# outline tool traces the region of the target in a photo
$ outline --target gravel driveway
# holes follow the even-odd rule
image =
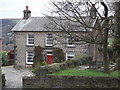
[[[17,70],[19,69],[14,69],[14,67],[12,66],[4,66],[6,67],[2,67],[2,73],[6,74],[5,75],[6,81],[6,87],[4,88],[22,88],[22,77],[24,76],[28,76],[32,75],[32,72],[28,69],[23,69]]]

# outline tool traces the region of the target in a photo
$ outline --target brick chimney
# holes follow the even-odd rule
[[[29,19],[27,18],[31,17],[31,12],[28,8],[28,6],[26,6],[26,10],[23,11],[24,16],[23,19]]]

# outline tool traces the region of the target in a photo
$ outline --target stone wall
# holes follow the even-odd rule
[[[74,76],[48,76],[39,78],[28,77],[24,77],[23,80],[23,88],[118,88],[119,83],[118,85],[118,83],[120,79],[116,77],[117,78],[113,77],[90,77]]]

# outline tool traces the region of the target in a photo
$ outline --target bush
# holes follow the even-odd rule
[[[65,61],[63,63],[62,62],[60,66],[62,69],[71,68],[76,66],[89,64],[92,60],[92,57],[90,56],[85,56],[81,57],[77,57],[77,58]]]
[[[63,50],[59,48],[55,48],[53,51],[53,62],[56,63],[60,63],[64,61],[65,59]]]
[[[38,64],[34,65],[36,66],[32,68],[32,72],[33,72],[35,76],[39,76],[39,73],[41,65],[39,62]]]
[[[43,61],[41,64],[41,66],[47,65],[46,61]]]
[[[39,76],[40,74],[40,70],[41,66],[43,66],[47,65],[45,61],[41,62],[43,63],[38,63],[32,68],[32,72],[33,72],[35,76]]]
[[[85,65],[90,63],[92,61],[92,57],[90,56],[83,56],[81,57],[82,56],[78,57],[77,58],[66,61],[64,62],[70,64],[72,65],[70,66],[72,66]]]
[[[55,64],[48,65],[48,72],[51,73],[56,72],[54,71],[59,71],[61,69],[60,65],[61,67],[61,63],[53,63]]]
[[[92,57],[90,56],[84,56],[86,57],[82,57],[80,60],[81,65],[85,65],[90,63],[92,61]]]
[[[37,46],[37,48],[36,46],[34,50],[35,54],[35,55],[33,59],[34,63],[33,62],[33,67],[37,66],[35,65],[39,63],[39,64],[43,63],[43,48],[39,46]]]
[[[7,52],[3,51],[1,52],[0,53],[0,57],[2,57],[2,62],[0,62],[0,64],[4,66],[7,65],[8,65],[8,63]]]
[[[120,71],[120,64],[119,66],[120,62],[120,58],[117,58],[116,60],[116,64],[114,70],[116,70]]]

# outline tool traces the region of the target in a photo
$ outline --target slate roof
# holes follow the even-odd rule
[[[15,25],[11,31],[27,31],[25,32],[33,31],[37,32],[48,31],[60,31],[56,29],[48,29],[44,27],[48,26],[52,26],[54,28],[53,24],[51,24],[49,23],[49,19],[45,17],[31,17],[27,19],[22,19]],[[76,26],[72,26],[73,29],[71,29],[73,31],[73,30],[76,31],[85,31],[85,29],[83,27],[79,26],[80,27]],[[64,25],[66,26],[65,22]],[[69,29],[67,29],[69,30],[71,30]]]
[[[43,27],[47,24],[48,20],[48,19],[44,17],[31,17],[28,19],[22,19],[15,25],[11,31],[50,31],[50,29],[48,30],[45,28]]]

